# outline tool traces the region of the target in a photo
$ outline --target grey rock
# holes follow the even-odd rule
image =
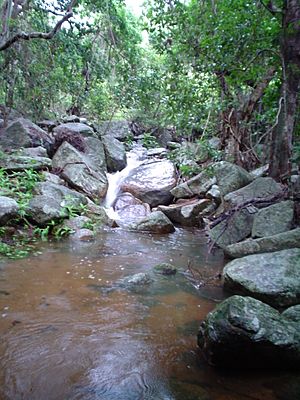
[[[92,137],[86,137],[84,140],[86,148],[85,151],[85,157],[89,159],[89,163],[91,167],[97,171],[97,170],[106,171],[107,169],[106,162],[106,158],[103,144],[99,139]]]
[[[184,203],[176,204],[172,204],[169,206],[161,206],[163,205],[158,206],[158,210],[163,212],[173,223],[177,223],[184,226],[201,226],[203,221],[203,216],[207,215],[205,212],[211,204],[211,201],[207,199],[199,199],[201,200],[185,201]]]
[[[218,185],[212,185],[208,192],[206,193],[206,197],[215,201],[216,203],[220,203],[221,201],[221,191]]]
[[[216,309],[209,313],[205,320],[201,325],[198,336],[198,345],[203,351],[209,363],[215,366],[226,366],[244,368],[254,367],[255,368],[275,367],[294,368],[300,366],[300,335],[299,324],[294,323],[283,316],[277,311],[271,307],[259,301],[249,297],[232,296],[216,307]]]
[[[273,179],[269,177],[262,177],[256,179],[248,185],[240,189],[233,192],[227,194],[223,199],[231,205],[231,206],[235,206],[240,205],[245,202],[254,199],[258,199],[267,198],[273,196],[280,195],[283,191],[283,187]]]
[[[55,154],[52,161],[53,167],[61,171],[61,177],[67,181],[74,188],[82,191],[95,201],[99,201],[106,195],[108,184],[105,172],[98,169],[94,169],[94,159],[92,159],[80,152],[67,142],[63,142]]]
[[[106,121],[99,125],[97,128],[98,131],[101,136],[107,136],[123,141],[130,135],[131,131],[128,124],[128,121],[124,120],[120,120],[122,121]]]
[[[173,196],[177,198],[184,198],[191,197],[195,195],[202,196],[215,184],[217,184],[222,196],[223,196],[230,192],[238,189],[248,184],[252,181],[251,175],[244,169],[234,164],[225,161],[221,161],[213,164],[201,172],[201,173],[182,184],[177,186],[172,192]]]
[[[37,121],[37,125],[44,130],[49,131],[47,132],[52,132],[54,128],[58,125],[58,122],[53,120],[43,120],[38,122]]]
[[[43,195],[37,195],[30,200],[26,210],[29,218],[37,224],[43,226],[52,221],[56,221],[62,218],[67,218],[68,216],[67,210],[61,206],[60,202],[54,198]]]
[[[93,240],[95,236],[94,232],[88,229],[79,229],[73,234],[71,236],[72,239],[83,241],[89,241]]]
[[[148,216],[139,220],[130,226],[131,229],[143,232],[149,232],[161,234],[171,233],[175,231],[175,229],[171,221],[160,211],[157,211],[153,212]]]
[[[1,148],[6,151],[9,151],[13,149],[17,149],[29,147],[34,147],[41,146],[49,150],[52,144],[52,140],[48,134],[37,125],[28,120],[23,118],[19,118],[19,119],[11,121],[6,128],[1,128],[0,134],[1,136]]]
[[[299,324],[300,322],[300,304],[290,307],[283,312],[282,314],[285,318],[295,322]]]
[[[256,169],[251,171],[250,174],[253,178],[254,179],[265,176],[268,172],[269,168],[269,164],[266,164]]]
[[[81,122],[79,117],[76,115],[71,115],[63,117],[63,122],[66,123],[77,123]]]
[[[125,168],[127,163],[126,156],[125,148],[123,143],[116,139],[112,137],[108,136],[103,136],[102,139],[106,156],[107,168],[109,172],[114,172],[119,171]]]
[[[294,201],[282,201],[284,202],[277,203],[265,208],[259,210],[256,214],[253,222],[252,235],[253,238],[270,236],[287,231],[291,229],[294,215]]]
[[[300,199],[300,175],[292,175],[290,181],[290,186],[292,195],[294,199]]]
[[[47,168],[51,168],[52,164],[51,158],[43,157],[39,157],[37,156],[33,157],[14,154],[10,155],[6,155],[0,159],[0,168],[9,171],[20,171],[28,169],[32,169],[37,171],[43,169]]]
[[[41,146],[37,146],[39,147],[27,148],[23,149],[21,155],[24,156],[33,157],[31,158],[38,157],[43,157],[48,158],[47,150],[43,147]]]
[[[39,195],[55,199],[59,203],[61,207],[74,207],[78,208],[82,205],[86,205],[88,201],[86,197],[82,194],[75,191],[59,184],[54,183],[47,181],[45,182],[41,182],[36,185],[34,190],[37,195]]]
[[[115,227],[116,226],[115,221],[108,216],[107,211],[104,207],[97,205],[94,203],[89,199],[88,198],[88,203],[86,207],[86,215],[91,218],[96,222],[96,227],[98,228],[102,225],[106,225],[111,227]]]
[[[139,199],[144,203],[148,203],[151,207],[155,207],[161,204],[166,205],[170,204],[173,198],[171,191],[176,186],[176,173],[174,165],[169,160],[164,160],[160,161],[157,161],[150,163],[143,164],[133,170],[132,174],[125,180],[121,186],[122,191],[129,192]]]
[[[223,248],[227,256],[234,258],[243,257],[247,255],[268,252],[272,252],[291,248],[295,248],[300,247],[300,227],[295,229],[271,236],[257,239],[248,239],[242,242],[230,245]]]
[[[159,147],[157,148],[148,149],[147,152],[147,157],[153,157],[164,158],[167,154],[167,150],[163,147]]]
[[[300,303],[300,249],[295,248],[271,253],[265,253],[247,256],[232,261],[226,265],[223,271],[224,283],[224,288],[235,293],[249,295],[267,303],[275,307],[286,307]]]
[[[222,221],[209,230],[209,235],[212,241],[222,248],[232,244],[240,241],[244,239],[251,234],[254,215],[251,210],[250,213],[247,208],[245,208],[238,211],[234,212],[232,216],[227,219]]]
[[[131,276],[124,278],[120,281],[120,285],[123,286],[124,286],[130,289],[130,288],[138,286],[145,286],[151,284],[153,280],[151,278],[148,273],[138,273]]]
[[[9,220],[17,216],[19,208],[18,204],[15,200],[5,196],[0,196],[0,224],[1,226],[6,224]]]
[[[51,173],[47,171],[43,171],[42,174],[44,178],[44,180],[58,185],[64,185],[65,183],[66,182],[57,175]]]
[[[177,272],[177,268],[171,264],[167,263],[162,263],[154,266],[154,272],[167,276],[171,275],[175,275]]]
[[[71,122],[69,123],[65,123],[58,126],[53,130],[54,135],[58,135],[66,131],[67,131],[83,135],[84,136],[94,136],[94,132],[92,128],[88,125],[77,122]]]
[[[76,232],[77,231],[81,229],[86,229],[86,225],[92,223],[92,220],[89,218],[85,216],[79,216],[71,218],[68,220],[64,221],[64,222],[63,226],[68,228]]]

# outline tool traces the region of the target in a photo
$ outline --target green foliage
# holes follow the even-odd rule
[[[21,259],[27,257],[33,250],[33,246],[29,244],[26,243],[26,241],[15,241],[13,245],[10,245],[0,241],[0,255],[12,259]]]
[[[148,149],[158,147],[159,145],[157,139],[151,133],[145,132],[143,135],[142,142],[143,146]]]

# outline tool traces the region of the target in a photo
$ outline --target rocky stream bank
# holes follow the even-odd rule
[[[0,127],[0,167],[4,182],[13,180],[18,171],[36,171],[40,174],[32,189],[32,194],[21,204],[17,196],[3,184],[0,190],[0,223],[4,242],[13,240],[15,235],[24,233],[24,224],[28,232],[37,228],[44,230],[50,228],[57,232],[67,232],[74,241],[92,240],[104,226],[115,227],[119,226],[125,230],[158,234],[171,234],[178,226],[194,227],[206,229],[210,250],[215,246],[222,248],[226,257],[235,259],[228,262],[223,272],[222,279],[224,290],[233,295],[217,306],[202,322],[198,336],[198,343],[206,358],[212,365],[257,367],[257,358],[263,367],[269,366],[300,367],[300,229],[297,214],[300,198],[300,177],[296,172],[291,178],[289,187],[283,186],[267,176],[265,168],[249,172],[227,161],[210,162],[198,175],[183,181],[179,176],[175,166],[167,157],[169,143],[163,143],[165,147],[148,149],[138,146],[128,154],[126,150],[127,137],[131,134],[127,121],[106,123],[99,126],[91,125],[75,116],[71,116],[61,123],[46,120],[36,124],[22,117],[9,120],[7,126]],[[115,191],[109,204],[110,209],[103,207],[109,188],[109,180],[115,176]],[[129,285],[147,285],[150,281],[146,275],[129,277]],[[133,137],[133,142],[139,143],[142,137]]]

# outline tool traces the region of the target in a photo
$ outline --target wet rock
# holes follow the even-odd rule
[[[112,137],[108,136],[103,136],[102,139],[106,156],[107,168],[109,172],[116,172],[121,170],[125,168],[127,162],[125,148],[123,143]]]
[[[209,235],[212,241],[222,248],[224,247],[240,241],[244,239],[251,234],[254,217],[254,213],[250,212],[245,208],[234,213],[231,217],[227,219],[222,221],[218,224],[209,230]]]
[[[294,201],[283,201],[262,209],[257,212],[254,218],[252,232],[252,238],[270,236],[287,231],[291,229],[294,215]]]
[[[207,210],[209,206],[211,206],[211,201],[207,199],[187,201],[183,203],[177,204],[173,204],[169,206],[158,206],[158,210],[163,212],[173,223],[177,223],[184,226],[202,226],[202,219],[205,214],[205,210]],[[211,212],[211,208],[209,209]]]
[[[248,184],[252,181],[251,175],[244,169],[234,164],[224,161],[218,162],[211,165],[201,172],[201,173],[180,185],[177,186],[172,192],[173,196],[177,198],[184,198],[193,197],[194,195],[203,196],[214,184],[218,185],[220,191],[223,196]]]
[[[236,206],[253,199],[261,199],[282,194],[283,192],[283,187],[273,179],[269,177],[262,177],[256,179],[248,185],[240,189],[233,192],[227,194],[223,199],[227,202],[232,206]]]
[[[67,142],[63,142],[55,154],[52,161],[53,167],[54,168],[60,171],[61,177],[67,181],[74,188],[82,191],[95,201],[99,201],[106,195],[108,184],[105,172],[99,169],[95,169],[94,161],[87,156],[76,149]]]
[[[109,217],[105,208],[97,205],[90,200],[88,198],[88,203],[86,207],[86,215],[96,221],[96,227],[98,227],[102,225],[106,225],[111,227],[115,227],[117,226],[114,220]]]
[[[72,233],[71,238],[76,240],[85,241],[90,241],[94,239],[95,235],[93,231],[89,229],[83,229],[84,228],[77,230],[73,235]]]
[[[300,249],[289,249],[276,252],[251,255],[238,259],[232,261],[226,265],[223,272],[224,282],[224,288],[235,293],[249,295],[267,303],[275,307],[286,307],[300,303]]]
[[[282,314],[285,318],[293,321],[297,323],[300,323],[300,304],[290,307],[283,312]]]
[[[244,368],[252,367],[257,368],[273,367],[295,368],[300,366],[300,336],[299,325],[287,319],[270,306],[250,297],[232,296],[217,306],[215,310],[209,313],[204,322],[201,324],[198,336],[198,345],[203,351],[209,363],[215,366],[226,366]]]
[[[133,287],[149,285],[150,284],[153,282],[152,278],[146,273],[138,273],[131,276],[125,278],[120,281],[120,286],[124,286],[129,289]]]
[[[172,265],[173,264],[166,263],[162,263],[160,264],[156,264],[158,265],[154,266],[154,272],[167,276],[171,275],[175,275],[177,272],[177,268]]]
[[[119,140],[122,141],[126,140],[126,139],[131,133],[129,126],[128,121],[124,120],[120,121],[106,121],[99,125],[97,128],[98,131],[101,136],[106,136],[114,138]]]
[[[86,124],[71,122],[69,123],[65,123],[58,126],[53,130],[54,135],[58,135],[63,133],[67,131],[73,133],[80,134],[83,136],[94,136],[94,132],[92,128]]]
[[[120,218],[128,222],[131,220],[135,220],[138,218],[147,217],[151,212],[150,207],[148,204],[144,203],[143,204],[137,205],[129,205],[123,208],[117,212]]]
[[[0,225],[4,225],[11,219],[17,216],[19,208],[18,204],[15,200],[5,196],[0,196]]]
[[[9,171],[22,171],[28,169],[32,169],[37,171],[43,169],[47,168],[51,168],[52,164],[51,158],[43,157],[31,157],[14,154],[12,155],[7,155],[0,159],[0,168]]]
[[[171,233],[175,231],[175,229],[171,221],[160,211],[156,211],[154,212],[153,212],[148,216],[144,218],[139,220],[131,225],[130,224],[130,229],[131,229],[144,232],[149,232],[161,234]]]
[[[52,140],[47,133],[43,130],[37,125],[26,119],[22,118],[19,118],[10,122],[6,128],[2,128],[0,132],[1,138],[1,146],[2,150],[8,150],[24,148],[41,146],[49,150],[52,144]]]
[[[228,257],[234,258],[243,257],[247,255],[268,252],[272,252],[291,248],[295,248],[300,247],[300,227],[295,229],[271,236],[257,239],[248,239],[242,242],[223,247],[223,249]]]
[[[147,152],[147,157],[153,157],[164,158],[166,156],[167,152],[167,150],[163,147],[158,147],[160,148],[156,148],[148,149]]]
[[[149,204],[151,207],[155,207],[161,204],[166,205],[170,204],[173,198],[170,191],[176,186],[176,172],[173,164],[167,160],[157,161],[150,163],[144,164],[134,169],[131,175],[125,180],[121,186],[122,191],[129,192],[142,201]]]
[[[143,203],[142,201],[134,197],[131,193],[127,192],[123,192],[118,195],[116,200],[113,205],[114,210],[119,211],[117,210],[121,210],[124,208],[128,206],[137,205],[142,205]]]

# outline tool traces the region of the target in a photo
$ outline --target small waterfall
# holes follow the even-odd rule
[[[134,149],[127,153],[127,166],[122,170],[115,173],[107,174],[108,182],[108,190],[106,196],[104,200],[103,205],[108,211],[109,217],[116,217],[116,214],[112,208],[115,201],[120,191],[120,187],[123,181],[129,176],[131,172],[143,162],[144,155],[145,149],[139,147],[134,148]]]

